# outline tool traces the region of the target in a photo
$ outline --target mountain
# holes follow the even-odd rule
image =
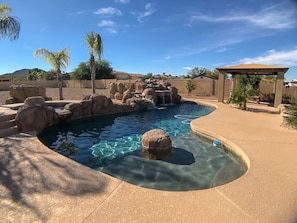
[[[11,73],[7,73],[0,75],[0,78],[10,77],[17,78],[26,78],[28,74],[31,69],[20,69],[22,70],[18,70]]]

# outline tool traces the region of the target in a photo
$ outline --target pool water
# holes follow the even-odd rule
[[[153,189],[172,191],[185,191],[209,188],[227,183],[236,179],[241,176],[246,172],[247,168],[243,161],[237,157],[222,145],[218,147],[212,145],[212,141],[204,137],[199,136],[191,132],[189,123],[192,120],[211,113],[214,109],[213,107],[204,106],[194,103],[189,102],[177,105],[127,114],[92,117],[76,120],[47,128],[38,137],[43,143],[53,150],[78,162],[130,183],[140,186]],[[142,155],[141,148],[141,138],[144,133],[152,129],[163,129],[170,137],[172,141],[172,153],[163,160],[149,160]]]

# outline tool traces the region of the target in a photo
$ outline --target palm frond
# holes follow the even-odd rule
[[[86,37],[86,41],[89,49],[90,55],[92,55],[96,56],[100,61],[103,51],[103,44],[102,39],[100,35],[93,32],[89,32]]]
[[[33,52],[34,59],[35,58],[38,56],[39,56],[43,57],[45,61],[49,63],[53,68],[55,70],[65,69],[68,65],[70,60],[69,51],[71,51],[67,48],[65,48],[58,52],[51,52],[46,49],[42,48],[41,48]]]
[[[11,12],[11,8],[7,5],[5,4],[1,4],[0,7],[0,17],[1,17]]]
[[[6,36],[10,39],[13,40],[18,39],[20,31],[21,28],[20,23],[16,18],[8,16],[4,16],[6,17],[0,17],[0,37],[2,37]]]

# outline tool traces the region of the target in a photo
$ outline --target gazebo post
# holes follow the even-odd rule
[[[277,72],[277,75],[275,87],[275,92],[274,107],[278,107],[282,102],[282,94],[284,78],[284,72]]]
[[[231,99],[233,93],[235,88],[236,82],[235,84],[236,80],[235,77],[237,76],[235,74],[231,74],[230,90],[229,95],[229,99]]]
[[[224,74],[220,72],[219,73],[218,88],[218,102],[222,102],[223,104],[224,100],[225,86],[225,74]]]

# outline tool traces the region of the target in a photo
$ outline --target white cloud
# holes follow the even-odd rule
[[[219,48],[217,51],[217,53],[220,53],[232,50],[232,48],[222,47],[224,48]]]
[[[116,23],[110,20],[103,20],[99,22],[98,25],[100,27],[112,27],[116,25]]]
[[[184,70],[192,70],[194,68],[190,67],[183,67]]]
[[[108,8],[101,8],[94,12],[94,14],[99,15],[122,15],[122,12],[119,10],[115,8],[111,7],[106,7]]]
[[[87,11],[83,10],[81,11],[73,12],[68,15],[74,16],[77,15],[81,15],[87,13]]]
[[[137,16],[138,23],[139,22],[143,22],[143,19],[151,15],[156,11],[152,5],[153,4],[147,3],[145,6],[145,11],[139,12],[132,12],[132,14]]]
[[[212,23],[223,22],[243,22],[262,28],[277,30],[278,29],[288,29],[293,28],[297,26],[297,22],[296,17],[297,12],[296,8],[289,8],[282,4],[278,4],[264,9],[258,12],[252,13],[254,14],[248,13],[243,13],[237,12],[236,16],[232,15],[229,15],[218,17],[200,14],[201,15],[195,15],[190,17],[190,23],[199,21],[214,22]]]
[[[106,28],[105,31],[107,31],[109,33],[113,34],[117,34],[117,30],[116,30],[112,28]]]
[[[297,48],[294,49],[289,51],[280,51],[270,50],[268,51],[263,55],[257,57],[251,58],[245,58],[240,60],[239,63],[244,64],[254,63],[261,64],[277,65],[290,66],[297,66]]]
[[[115,0],[115,2],[120,2],[118,3],[126,4],[130,3],[130,0]]]

